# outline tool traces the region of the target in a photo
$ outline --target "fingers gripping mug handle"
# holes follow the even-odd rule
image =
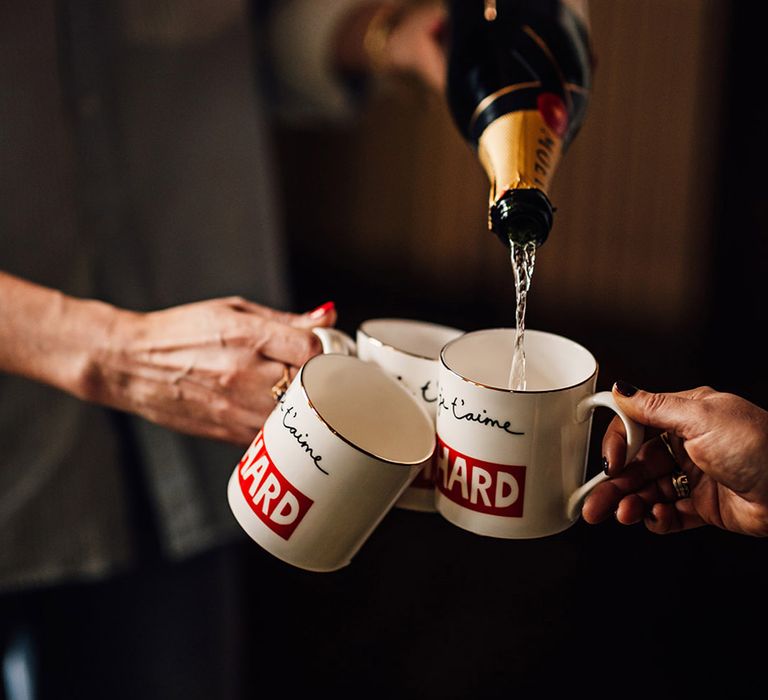
[[[644,430],[643,426],[630,419],[617,405],[611,392],[606,391],[593,394],[583,399],[577,406],[577,419],[581,421],[586,420],[593,410],[600,406],[609,408],[615,412],[623,422],[627,437],[627,448],[625,464],[629,463],[637,454],[644,440]],[[573,492],[567,503],[567,517],[571,520],[577,519],[583,501],[595,486],[609,478],[607,474],[601,472]]]
[[[353,339],[341,330],[335,328],[317,327],[311,331],[320,339],[324,354],[332,353],[337,354],[352,355],[356,355],[356,345]]]

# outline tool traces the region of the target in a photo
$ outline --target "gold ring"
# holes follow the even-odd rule
[[[672,485],[677,497],[681,499],[689,497],[691,492],[688,477],[684,472],[680,471],[672,474]]]
[[[280,380],[273,385],[270,390],[272,398],[276,401],[280,401],[284,395],[290,383],[290,374],[288,366],[285,366]]]

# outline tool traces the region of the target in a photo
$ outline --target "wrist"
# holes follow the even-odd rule
[[[81,398],[90,397],[93,376],[103,349],[107,346],[112,327],[120,316],[127,313],[103,302],[73,297],[58,291],[0,271],[0,371],[5,372],[50,385]]]
[[[127,347],[131,334],[131,330],[142,315],[137,313],[124,310],[103,302],[92,300],[75,300],[80,307],[75,313],[72,338],[75,342],[71,352],[70,375],[64,378],[65,390],[86,401],[108,405],[112,403],[111,397],[114,392],[109,387],[114,380],[115,374],[111,368],[117,364],[115,358]]]

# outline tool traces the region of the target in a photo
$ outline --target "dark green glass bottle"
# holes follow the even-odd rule
[[[554,0],[453,0],[450,4],[450,34],[447,96],[453,118],[461,133],[476,150],[490,180],[489,227],[505,244],[535,241],[538,246],[545,241],[552,226],[554,209],[547,193],[562,155],[578,131],[585,116],[591,82],[592,65],[587,24],[567,3]]]

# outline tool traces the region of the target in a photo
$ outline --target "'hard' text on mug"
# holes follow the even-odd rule
[[[479,460],[461,453],[447,445],[443,440],[438,437],[436,455],[436,477],[437,487],[444,496],[459,505],[476,512],[507,517],[522,517],[523,513],[526,467],[519,465],[503,465]]]
[[[280,473],[268,454],[263,437],[263,432],[260,431],[238,465],[237,470],[240,488],[244,498],[252,510],[266,526],[285,540],[289,539],[314,502],[294,486]]]
[[[378,524],[435,454],[435,425],[422,402],[379,365],[338,351],[323,342],[324,352],[307,359],[269,414],[255,440],[230,475],[227,488],[228,503],[238,523],[255,542],[281,560],[309,571],[335,571],[347,565]],[[427,493],[434,499],[434,488]]]

